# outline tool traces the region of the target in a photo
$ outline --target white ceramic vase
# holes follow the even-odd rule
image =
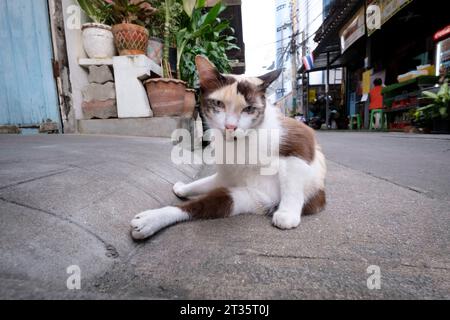
[[[101,59],[110,58],[114,56],[116,52],[113,34],[110,26],[102,24],[96,23],[87,23],[82,26],[82,37],[84,49],[88,57],[92,59]]]

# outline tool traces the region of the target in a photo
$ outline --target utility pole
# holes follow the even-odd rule
[[[305,81],[306,75],[305,68],[301,69],[303,70],[301,77],[302,80],[300,89],[301,103],[302,112],[305,118],[308,119],[309,115],[308,114],[307,106],[308,102],[307,101],[309,97],[308,96],[308,91],[306,87],[305,89]],[[305,34],[307,27],[304,28],[306,29],[301,32],[302,36],[302,40],[301,44],[302,50],[302,57],[306,57],[306,36]],[[306,98],[305,100],[305,96],[306,94]]]
[[[297,69],[297,38],[298,34],[297,11],[297,0],[290,0],[291,6],[291,25],[292,29],[291,44],[291,65],[292,71],[291,69],[292,89],[292,99],[293,103],[292,108],[294,114],[297,113],[298,90]]]

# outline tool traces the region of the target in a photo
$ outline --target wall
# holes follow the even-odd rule
[[[76,119],[83,119],[81,106],[83,101],[81,89],[88,84],[87,71],[83,68],[79,66],[78,62],[79,58],[85,58],[86,56],[83,47],[81,29],[71,28],[71,22],[75,21],[73,17],[74,12],[71,10],[71,6],[77,6],[75,0],[62,0],[65,25],[65,31],[68,61],[70,71],[69,76],[72,88],[72,101]],[[87,22],[87,18],[80,9],[80,25]]]
[[[76,133],[76,125],[75,114],[72,101],[71,86],[69,79],[69,68],[67,55],[63,13],[62,2],[61,0],[48,0],[53,51],[55,61],[54,66],[54,73],[58,90],[60,109],[60,113],[63,126],[63,133]]]

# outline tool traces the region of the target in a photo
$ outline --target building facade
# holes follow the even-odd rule
[[[293,33],[292,8],[293,1],[289,0],[277,0],[275,4],[276,24],[276,69],[282,69],[282,74],[275,85],[276,95],[276,100],[279,100],[291,94],[292,88],[291,51],[292,37]],[[296,13],[294,17],[297,17]]]
[[[91,83],[89,79],[90,71],[90,64],[107,66],[116,76],[111,59],[99,59],[105,61],[87,61],[87,55],[83,46],[82,32],[81,27],[88,19],[75,0],[0,0],[0,36],[2,47],[0,54],[0,132],[7,130],[19,133],[57,132],[62,133],[82,133],[83,122],[103,121],[110,123],[100,128],[113,128],[112,133],[119,135],[119,131],[114,132],[117,123],[132,120],[117,115],[99,119],[86,115],[84,107],[87,99],[84,94]],[[228,19],[235,32],[236,41],[241,50],[230,50],[227,55],[232,62],[232,70],[236,73],[245,73],[245,45],[243,41],[241,5],[241,0],[226,0],[227,9],[222,13],[222,18]],[[117,82],[98,84],[104,86],[108,85],[108,99],[100,100],[103,104],[117,99]],[[123,125],[127,127],[136,127],[134,123]],[[131,76],[130,80],[137,82],[137,77]],[[216,1],[212,0],[207,3],[212,6]],[[140,90],[146,91],[139,81]],[[144,124],[144,129],[150,126]]]
[[[421,98],[423,90],[435,90],[438,84],[439,46],[436,35],[440,30],[444,30],[449,23],[448,15],[438,9],[441,2],[436,0],[423,1],[415,0],[351,0],[349,1],[334,1],[329,5],[328,14],[313,39],[318,43],[314,53],[317,68],[331,71],[344,67],[344,73],[342,90],[343,104],[341,112],[344,116],[360,116],[363,120],[363,126],[369,129],[369,95],[375,79],[381,79],[384,86],[383,93],[383,111],[387,118],[387,129],[395,131],[408,131],[414,126],[412,113],[427,101]]]

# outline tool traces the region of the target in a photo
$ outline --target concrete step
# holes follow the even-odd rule
[[[133,136],[158,137],[170,138],[174,130],[183,128],[191,131],[194,125],[194,121],[192,118],[176,117],[156,117],[152,118],[136,118],[112,119],[78,120],[78,129],[80,134],[95,134],[110,135]]]

